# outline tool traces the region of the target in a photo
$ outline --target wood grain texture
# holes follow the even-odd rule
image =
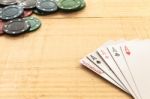
[[[150,16],[149,8],[150,2],[146,0],[87,0],[87,8],[80,12],[76,12],[71,14],[67,14],[59,13],[52,15],[44,17],[39,17],[42,22],[42,27],[37,32],[26,34],[18,37],[0,36],[0,41],[0,99],[132,99],[130,97],[113,86],[103,79],[87,69],[80,66],[79,61],[82,57],[89,53],[97,48],[105,42],[109,40],[130,39],[144,39],[150,37]]]

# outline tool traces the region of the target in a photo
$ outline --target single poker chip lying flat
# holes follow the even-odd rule
[[[84,0],[79,0],[81,1],[81,5],[80,6],[77,10],[80,10],[86,7],[86,4]]]
[[[19,2],[18,0],[18,5],[24,8],[25,9],[32,9],[36,7],[36,5],[37,1],[35,0],[20,0]]]
[[[59,0],[57,3],[57,4],[59,8],[60,9],[66,11],[76,10],[76,9],[80,8],[81,4],[81,1],[79,0]]]
[[[35,31],[35,30],[39,29],[41,25],[41,21],[38,19],[34,17],[25,17],[27,18],[23,18],[29,23],[30,27],[29,32]]]
[[[10,5],[12,6],[8,6],[2,9],[2,11],[0,11],[0,18],[3,20],[10,20],[18,17],[22,15],[23,11],[24,11],[22,7],[15,5]]]
[[[30,26],[28,22],[26,20],[22,19],[13,19],[15,20],[11,20],[4,24],[6,25],[3,26],[3,30],[6,34],[13,35],[18,35],[23,33],[29,30]]]
[[[77,9],[67,10],[62,10],[65,11],[78,11],[84,9],[86,6],[86,4],[84,0],[80,0],[81,4],[80,7],[76,8]]]
[[[46,12],[54,12],[58,10],[58,8],[56,2],[53,0],[37,0],[36,8],[41,11]]]
[[[17,3],[17,0],[0,0],[0,5],[5,6],[12,5]]]

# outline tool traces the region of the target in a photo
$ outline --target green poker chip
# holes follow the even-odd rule
[[[23,18],[29,23],[30,27],[29,32],[35,31],[35,30],[39,29],[41,25],[41,21],[38,19],[34,17],[25,17],[27,18]]]
[[[81,4],[79,8],[72,10],[74,11],[78,11],[84,9],[86,6],[86,4],[84,0],[80,0]]]
[[[80,10],[86,7],[86,4],[84,0],[80,0],[81,2],[81,4],[78,10]]]
[[[57,3],[57,4],[59,8],[60,9],[65,11],[69,11],[76,10],[80,8],[82,3],[81,0],[59,0]]]

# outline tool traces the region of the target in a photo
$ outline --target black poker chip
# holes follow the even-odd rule
[[[36,8],[41,11],[44,12],[56,12],[58,9],[58,7],[55,0],[37,0]]]
[[[51,13],[41,11],[37,9],[34,9],[33,11],[36,15],[45,16],[50,14]]]
[[[23,19],[13,19],[15,20],[11,20],[6,23],[5,24],[3,28],[3,30],[6,34],[13,35],[18,35],[23,33],[29,30],[30,26],[28,22],[29,21],[27,21]]]
[[[18,17],[22,15],[23,11],[24,11],[22,7],[15,5],[10,5],[12,6],[8,6],[2,9],[2,11],[0,11],[0,18],[3,20],[10,20]]]
[[[23,7],[25,9],[32,9],[36,7],[37,0],[20,0],[19,2],[18,0],[18,5]]]
[[[5,6],[12,5],[17,3],[17,0],[0,0],[0,4],[1,6]]]
[[[0,8],[0,12],[2,13],[3,8]]]

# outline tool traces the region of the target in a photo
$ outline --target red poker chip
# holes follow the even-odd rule
[[[28,17],[32,15],[33,13],[33,11],[31,10],[25,10],[23,13],[22,17]]]
[[[1,19],[0,22],[0,35],[4,34],[3,28],[4,24],[4,23]]]

